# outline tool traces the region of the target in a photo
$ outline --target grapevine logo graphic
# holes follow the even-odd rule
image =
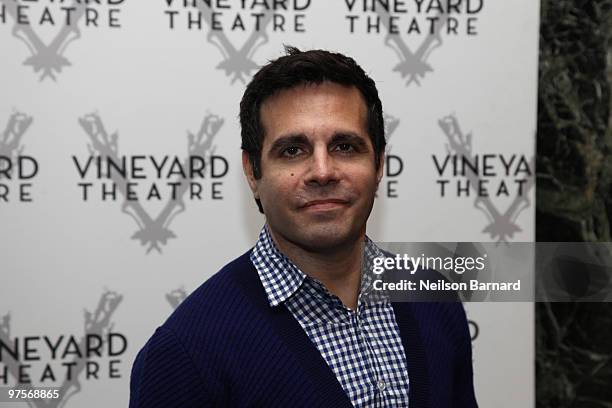
[[[187,293],[183,286],[179,288],[175,289],[170,292],[166,294],[166,299],[173,309],[176,309],[182,302],[182,301],[186,299],[187,295]]]
[[[246,42],[239,48],[235,47],[223,31],[212,29],[212,10],[199,2],[199,7],[206,17],[206,22],[210,25],[210,30],[207,36],[207,41],[215,46],[221,53],[224,59],[217,65],[217,69],[223,70],[227,76],[231,77],[231,83],[234,84],[237,80],[246,84],[246,78],[258,67],[253,59],[255,52],[269,41],[269,38],[266,31],[272,19],[272,12],[263,12],[264,16],[260,24],[259,30],[254,30],[250,35]]]
[[[204,186],[201,181],[206,177],[210,179],[210,199],[215,200],[222,200],[222,181],[211,181],[221,179],[227,174],[229,167],[228,161],[222,156],[214,154],[215,148],[213,141],[225,121],[217,115],[211,114],[206,115],[197,133],[188,132],[188,156],[183,160],[171,156],[157,157],[144,155],[120,156],[118,146],[118,133],[108,134],[99,115],[94,112],[79,119],[79,123],[89,139],[89,156],[87,160],[80,160],[75,156],[71,157],[83,182],[78,183],[84,201],[89,201],[97,191],[105,202],[110,197],[112,202],[117,199],[118,193],[123,197],[122,212],[130,216],[137,225],[138,229],[131,237],[147,247],[147,254],[156,249],[160,254],[162,245],[166,245],[169,239],[176,238],[176,234],[169,228],[174,218],[186,210],[185,200],[202,200]],[[163,187],[168,191],[166,204],[155,218],[143,207],[142,201],[163,201]],[[136,189],[151,177],[152,172],[157,180],[166,179],[165,185],[160,188],[160,183],[154,182],[146,186],[146,196],[138,197]],[[87,175],[94,176],[100,183],[87,182],[84,180]],[[144,165],[149,165],[151,171],[147,175]]]
[[[22,143],[22,138],[31,125],[33,121],[32,117],[20,112],[13,112],[8,120],[7,124],[0,137],[0,203],[9,202],[13,199],[20,202],[29,202],[33,201],[31,194],[32,181],[38,172],[38,163],[34,157],[23,155],[24,147]]]
[[[179,24],[185,23],[188,30],[203,30],[203,21],[208,28],[207,41],[215,46],[222,53],[223,60],[217,65],[217,69],[224,71],[233,84],[237,81],[244,83],[258,67],[254,60],[255,53],[270,40],[269,32],[283,32],[292,31],[298,33],[305,32],[304,20],[306,15],[304,11],[310,7],[311,0],[275,1],[245,0],[238,2],[224,4],[204,1],[190,2],[186,1],[166,0],[167,9],[164,13],[168,18],[170,29],[175,29]],[[228,33],[249,31],[247,27],[251,28],[250,33],[242,45],[238,46],[229,38]]]
[[[3,316],[0,325],[0,358],[0,384],[7,384],[11,376],[21,389],[29,390],[33,388],[33,381],[37,385],[58,387],[60,398],[45,400],[38,399],[26,401],[30,408],[64,408],[72,396],[82,391],[83,381],[102,378],[106,373],[110,379],[122,378],[118,366],[122,361],[117,358],[127,350],[127,341],[124,335],[113,331],[114,326],[110,320],[124,297],[115,292],[106,290],[101,296],[94,312],[84,311],[84,335],[80,338],[62,335],[56,338],[50,338],[46,336],[35,336],[11,339],[10,326],[10,313]],[[40,373],[34,373],[35,367],[29,362],[44,360],[39,354],[46,349],[51,356]],[[107,372],[102,366],[102,361],[96,359],[104,356],[113,357],[108,363]],[[55,384],[49,386],[49,380]],[[57,366],[61,361],[61,369]],[[58,384],[60,378],[65,378]]]
[[[443,44],[441,33],[444,26],[443,21],[435,27],[433,32],[427,35],[419,47],[413,52],[399,34],[388,34],[385,39],[385,45],[394,51],[400,62],[393,67],[393,72],[398,72],[402,78],[408,77],[406,81],[406,87],[413,83],[421,85],[420,80],[424,78],[427,73],[434,70],[427,61],[433,51]],[[379,7],[377,13],[382,19],[388,30],[391,31],[389,26],[390,18],[389,13]],[[438,17],[444,17],[443,12]]]
[[[92,27],[105,26],[115,28],[120,27],[118,16],[119,8],[116,8],[125,0],[107,0],[103,3],[108,6],[106,13],[107,19],[104,23],[102,16],[104,10],[98,10],[101,6],[99,1],[94,4],[80,0],[74,0],[68,5],[61,2],[61,7],[53,0],[40,0],[42,11],[33,9],[33,3],[39,3],[39,0],[0,0],[0,23],[5,24],[9,15],[15,23],[11,34],[24,43],[30,52],[30,56],[24,61],[24,65],[31,66],[35,73],[40,74],[40,81],[49,78],[55,81],[64,68],[72,64],[65,55],[66,50],[70,43],[81,38],[82,34],[78,26],[84,20],[85,26]],[[46,42],[36,30],[38,28],[52,27],[58,25],[62,26],[57,33],[50,41]]]
[[[32,117],[20,112],[13,112],[9,118],[0,139],[0,156],[6,157],[15,160],[23,152],[24,147],[21,140],[33,121]]]
[[[447,175],[447,179],[437,179],[442,197],[456,191],[457,197],[465,197],[476,196],[474,206],[486,216],[488,223],[482,231],[498,242],[507,242],[512,239],[515,233],[522,231],[517,220],[522,211],[530,207],[529,193],[534,186],[535,178],[533,172],[535,161],[533,157],[528,161],[524,155],[483,154],[479,155],[473,154],[472,145],[472,133],[464,134],[455,115],[448,115],[439,120],[438,124],[447,139],[447,154],[444,159],[431,155],[440,178]],[[500,211],[490,197],[509,197],[513,195],[515,197],[505,211]],[[501,181],[495,184],[492,179],[500,174],[504,177]],[[453,190],[450,177],[456,177],[455,184],[456,190]]]
[[[387,153],[389,153],[391,149],[391,145],[389,143],[392,136],[398,127],[400,122],[398,118],[386,113],[385,113],[383,117],[384,123],[386,143],[387,143]]]

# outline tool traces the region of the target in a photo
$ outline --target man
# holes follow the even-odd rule
[[[224,267],[186,299],[170,318],[159,328],[138,355],[132,371],[130,407],[168,407],[476,407],[472,380],[471,347],[466,318],[461,303],[392,303],[384,296],[372,296],[372,281],[366,269],[370,259],[383,253],[365,236],[366,224],[383,171],[385,141],[382,106],[374,83],[350,57],[319,50],[303,52],[290,47],[287,54],[263,67],[248,85],[240,105],[244,174],[266,223],[254,248]]]

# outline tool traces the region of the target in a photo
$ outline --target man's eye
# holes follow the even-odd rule
[[[354,146],[348,143],[341,143],[336,146],[336,150],[340,151],[341,152],[351,152],[355,151],[355,150]]]
[[[294,157],[301,153],[301,151],[302,149],[296,146],[290,146],[282,151],[282,155],[288,157]]]

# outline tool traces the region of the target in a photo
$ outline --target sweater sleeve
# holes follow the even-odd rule
[[[210,391],[206,389],[205,384],[185,349],[172,332],[167,329],[160,327],[138,354],[132,367],[130,386],[130,408],[151,408],[206,407],[213,406]]]

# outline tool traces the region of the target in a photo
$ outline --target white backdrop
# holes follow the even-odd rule
[[[456,0],[458,10],[448,9],[447,1],[425,0],[390,1],[390,11],[381,8],[385,1],[286,0],[287,10],[265,10],[275,2],[226,0],[203,2],[116,0],[88,6],[70,2],[0,0],[0,90],[0,343],[0,387],[29,379],[33,386],[62,387],[62,399],[45,406],[88,407],[127,406],[130,367],[139,348],[184,297],[226,263],[251,247],[263,223],[241,174],[238,102],[254,68],[281,54],[283,44],[340,51],[354,57],[377,82],[387,117],[390,160],[367,231],[377,241],[530,241],[534,240],[533,171],[536,113],[539,1]],[[467,304],[472,325],[477,396],[481,407],[528,407],[534,405],[533,304]],[[116,170],[110,179],[96,168],[99,155],[135,165],[124,179]],[[182,175],[188,155],[204,157],[204,177]],[[477,175],[463,174],[452,162],[463,155],[480,167]],[[126,202],[123,187],[129,181],[138,199]],[[186,191],[177,187],[172,201],[172,182],[188,184]]]

